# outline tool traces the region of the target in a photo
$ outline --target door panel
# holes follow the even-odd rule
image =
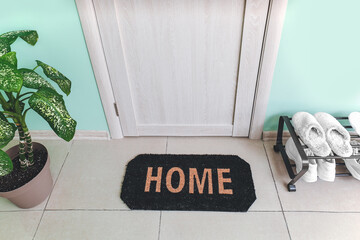
[[[79,13],[104,108],[112,137],[121,136],[121,132],[113,133],[121,126],[124,136],[153,135],[225,135],[260,138],[265,116],[266,105],[270,89],[287,1],[257,0],[242,0],[131,0],[124,1],[115,0],[76,0]]]
[[[151,135],[152,128],[155,134],[161,132],[166,136],[166,129],[173,127],[180,129],[188,126],[194,131],[194,135],[198,135],[196,128],[203,132],[205,127],[225,126],[224,135],[232,135],[228,130],[233,121],[235,99],[244,6],[244,0],[223,1],[219,0],[213,1],[176,1],[162,0],[150,1],[146,0],[138,1],[133,0],[127,1],[116,0],[115,6],[130,88],[137,126],[141,130],[146,129],[146,135]],[[161,131],[158,131],[162,124]]]
[[[117,114],[120,118],[122,131],[124,136],[138,136],[134,111],[125,61],[120,35],[117,23],[117,15],[114,1],[110,0],[102,1],[104,0],[93,0],[94,8],[97,19],[99,30],[105,56],[108,73],[111,81],[113,94],[117,104],[112,104],[115,106]],[[98,59],[92,59],[92,62],[98,61]]]

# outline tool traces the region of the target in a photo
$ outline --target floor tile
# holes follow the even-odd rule
[[[316,183],[306,183],[300,179],[296,184],[296,192],[287,192],[287,184],[291,180],[289,177],[282,159],[280,153],[275,153],[273,149],[274,142],[264,142],[278,190],[279,195],[284,211],[320,211],[353,212],[360,212],[360,206],[359,202],[360,196],[360,182],[352,177],[339,177],[335,179],[335,182],[326,182],[319,179]]]
[[[313,212],[286,212],[285,214],[289,228],[290,234],[293,240],[304,240],[302,239],[321,240],[325,239],[328,240],[347,240],[360,239],[360,214],[356,213],[335,213]]]
[[[0,239],[5,239],[28,240],[32,240],[42,215],[42,211],[21,211],[17,212],[0,212]]]
[[[162,212],[160,231],[160,240],[181,240],[191,240],[232,239],[245,239],[249,240],[254,239],[258,240],[263,239],[274,239],[278,240],[285,239],[289,239],[289,237],[284,218],[282,213],[278,212],[256,212],[240,213],[208,212],[166,212]]]
[[[35,237],[35,240],[64,240],[62,239],[71,240],[85,239],[89,240],[110,239],[114,240],[118,239],[120,240],[135,239],[144,240],[142,239],[157,240],[158,238],[160,216],[160,212],[152,211],[142,212],[144,211],[46,211],[40,225]]]
[[[221,137],[168,137],[168,147],[167,153],[178,154],[222,154],[237,155],[250,164],[254,182],[257,198],[255,202],[248,211],[280,211],[281,209],[275,187],[262,141],[258,140],[251,140],[243,138]]]
[[[54,183],[58,176],[66,157],[70,150],[72,142],[68,142],[61,140],[38,140],[34,141],[42,144],[47,148],[50,158],[50,168],[52,176]],[[11,203],[11,202],[4,198],[0,198],[0,211],[21,210],[16,206]],[[48,198],[42,203],[30,209],[21,209],[23,210],[40,210],[44,209]],[[18,141],[11,141],[5,149],[7,149],[18,144]]]
[[[138,154],[145,153],[165,153],[166,149],[166,137],[162,138],[127,138],[119,140],[103,141],[74,141],[71,152],[69,155],[56,184],[47,206],[48,209],[128,209],[126,205],[120,200],[120,191],[127,163]]]

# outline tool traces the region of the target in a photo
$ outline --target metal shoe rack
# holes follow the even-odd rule
[[[331,156],[326,157],[308,156],[306,155],[304,150],[307,146],[301,144],[299,138],[296,134],[291,122],[291,118],[282,115],[279,119],[279,123],[278,127],[276,144],[273,146],[275,152],[280,152],[284,163],[286,167],[288,174],[291,179],[287,186],[289,192],[295,192],[296,188],[295,184],[307,171],[309,167],[309,159],[336,159],[336,165],[345,165],[343,159],[349,159],[360,158],[360,155],[353,155],[349,157]],[[302,169],[297,175],[294,169],[296,165],[291,163],[286,153],[284,144],[283,143],[283,131],[285,126],[284,123],[285,123],[292,138],[301,157],[302,161]],[[343,121],[348,120],[348,117],[337,117],[336,119],[347,129],[351,128],[351,126],[344,125]],[[336,177],[349,176],[352,175],[348,172],[344,173],[336,173]],[[359,135],[351,135],[351,140],[360,139]],[[359,145],[356,146],[360,147]]]

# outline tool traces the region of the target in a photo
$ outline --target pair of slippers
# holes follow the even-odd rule
[[[332,150],[337,156],[347,157],[352,156],[353,150],[350,144],[350,134],[334,117],[329,114],[322,112],[316,113],[314,116],[306,112],[298,112],[293,116],[292,121],[296,134],[300,137],[300,141],[308,146],[310,148],[304,150],[307,156],[316,156],[325,157],[333,155]],[[309,164],[307,172],[302,177],[303,180],[307,182],[313,182],[317,181],[317,177],[325,181],[335,181],[336,165],[335,159],[309,159]],[[298,151],[292,138],[290,138],[285,145],[286,152],[290,159],[294,160],[296,164],[296,170],[298,174],[301,171],[303,167],[302,159]]]
[[[329,156],[332,150],[336,155],[343,157],[347,157],[352,156],[353,150],[350,144],[350,134],[334,117],[327,113],[321,112],[314,114],[314,116],[306,112],[298,112],[293,116],[292,121],[295,131],[300,138],[309,148],[316,156],[324,157]]]
[[[359,158],[349,159],[344,159],[345,164],[352,176],[360,181],[360,143],[356,141],[350,141],[350,134],[336,119],[329,114],[321,112],[314,115],[304,112],[297,112],[292,119],[294,128],[300,139],[310,148],[305,150],[306,156],[311,156],[315,155],[324,157],[332,155],[331,149],[336,155],[343,157],[349,157],[352,155],[359,155]],[[313,182],[317,180],[317,176],[326,181],[334,181],[335,175],[335,160],[333,159],[328,160],[322,159],[318,159],[317,161],[310,159],[308,171],[303,175],[303,179],[307,182]],[[294,144],[292,139],[289,139],[286,145],[288,154],[291,159],[295,160],[297,173],[302,169],[302,160]],[[357,134],[360,135],[360,112],[353,112],[348,117],[350,124]],[[356,146],[353,149],[350,145]]]

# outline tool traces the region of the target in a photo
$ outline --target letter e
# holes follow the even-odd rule
[[[225,178],[223,177],[223,173],[230,173],[230,169],[229,168],[223,169],[219,169],[219,168],[217,169],[218,175],[218,180],[219,194],[228,194],[232,195],[233,194],[233,190],[231,189],[224,189],[224,183],[231,183],[231,178]]]

